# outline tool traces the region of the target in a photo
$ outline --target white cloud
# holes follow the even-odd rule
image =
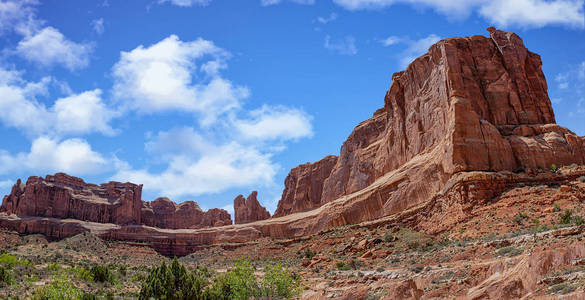
[[[326,35],[324,43],[324,47],[329,50],[344,55],[354,55],[358,52],[357,48],[355,44],[355,38],[352,36],[346,36],[344,39],[336,41],[332,41],[330,35]]]
[[[200,112],[204,115],[200,120],[205,124],[211,124],[221,113],[240,107],[240,101],[249,96],[248,88],[233,85],[230,81],[223,78],[219,75],[219,70],[226,67],[224,61],[229,55],[226,51],[215,46],[212,42],[201,39],[190,42],[182,42],[176,35],[171,36],[149,47],[140,46],[129,52],[122,52],[120,59],[113,68],[113,72],[115,80],[114,93],[117,97],[130,100],[130,107],[139,111],[147,113],[169,110],[178,110],[190,112]],[[197,68],[195,61],[205,59],[212,59],[201,64],[201,69]]]
[[[407,4],[417,8],[430,8],[453,19],[465,19],[475,11],[489,21],[503,27],[514,25],[525,27],[541,27],[549,25],[562,25],[583,28],[584,24],[583,0],[512,0],[333,0],[333,2],[349,10],[381,9],[397,4]]]
[[[585,61],[583,61],[578,67],[578,78],[581,80],[585,80]]]
[[[541,27],[553,24],[560,24],[582,28],[585,26],[585,22],[583,6],[584,0],[559,0],[555,1],[535,0],[517,0],[513,1],[507,0],[495,0],[485,2],[479,9],[480,14],[497,25],[505,27],[512,25],[517,25],[523,27]]]
[[[12,155],[5,151],[0,150],[0,173],[6,174],[14,172],[30,171],[33,172],[65,172],[70,174],[79,175],[102,173],[110,169],[108,160],[98,153],[92,150],[90,145],[86,141],[79,139],[69,139],[59,142],[59,141],[45,136],[41,136],[33,141],[31,147],[30,152]]]
[[[158,3],[161,4],[169,2],[174,5],[184,7],[190,7],[194,5],[206,6],[207,5],[212,1],[210,0],[159,0]]]
[[[400,64],[402,68],[406,68],[412,61],[421,55],[427,52],[430,46],[434,44],[440,40],[440,37],[434,34],[430,34],[430,35],[424,38],[417,40],[411,40],[405,41],[408,45],[406,49],[402,52],[400,60]]]
[[[56,29],[52,27],[46,27],[32,35],[25,37],[18,45],[16,49],[19,55],[32,62],[34,62],[46,67],[50,67],[54,65],[62,65],[70,70],[74,70],[86,67],[89,63],[89,57],[92,50],[93,46],[89,44],[79,44],[69,40],[61,33]]]
[[[555,80],[558,84],[558,88],[561,89],[566,89],[569,87],[568,76],[570,76],[566,73],[564,74],[557,74],[557,77],[556,75]]]
[[[403,40],[400,38],[395,36],[391,36],[384,39],[380,40],[380,43],[384,46],[386,47],[400,43]]]
[[[178,154],[171,157],[167,168],[159,173],[152,173],[145,169],[136,170],[129,168],[121,168],[113,178],[117,180],[126,180],[144,184],[144,190],[150,190],[159,191],[163,194],[173,197],[185,195],[199,195],[219,192],[228,188],[250,186],[264,186],[272,184],[274,176],[279,166],[271,161],[270,154],[263,153],[251,146],[243,145],[237,142],[232,142],[222,145],[210,145],[210,150],[194,152],[189,155],[185,154]],[[193,139],[199,139],[195,135]]]
[[[12,32],[13,31],[22,35],[29,35],[38,30],[44,21],[42,21],[37,19],[35,13],[34,6],[38,4],[38,1],[34,0],[20,0],[16,1],[0,1],[0,33]]]
[[[58,99],[53,106],[53,110],[56,116],[56,128],[58,132],[67,133],[100,132],[110,136],[116,132],[110,127],[109,122],[119,114],[109,109],[101,100],[101,90],[96,89],[64,98]]]
[[[105,30],[104,25],[104,20],[103,18],[99,18],[92,21],[91,24],[93,28],[93,29],[98,35],[102,35],[103,34]]]
[[[313,133],[311,123],[311,117],[307,115],[303,110],[288,108],[283,106],[271,107],[266,105],[258,109],[250,112],[251,119],[245,120],[238,120],[234,121],[236,127],[241,136],[245,138],[263,140],[277,140],[275,139],[288,140],[292,139],[294,140],[307,137],[311,137]]]
[[[110,127],[109,122],[118,115],[115,111],[109,110],[101,100],[101,90],[97,89],[78,94],[73,94],[65,98],[58,99],[52,107],[48,108],[42,103],[36,100],[38,96],[48,96],[47,86],[55,80],[47,76],[39,82],[28,82],[22,79],[20,71],[0,69],[0,117],[0,122],[7,126],[20,129],[31,135],[46,134],[76,134],[94,132],[100,132],[104,134],[113,134],[114,130]]]
[[[316,21],[322,24],[326,24],[331,22],[337,19],[338,17],[339,16],[335,13],[331,13],[328,17],[319,17],[315,20],[318,20]]]
[[[313,5],[315,2],[315,0],[261,0],[261,5],[263,6],[267,6],[279,4],[283,2],[289,2],[306,5]]]

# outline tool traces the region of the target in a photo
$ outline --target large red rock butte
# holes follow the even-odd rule
[[[92,231],[107,239],[145,242],[166,255],[184,255],[210,244],[247,242],[262,237],[296,237],[309,235],[331,227],[367,221],[408,227],[434,234],[446,231],[469,216],[471,207],[483,204],[508,189],[527,184],[561,184],[585,175],[583,167],[556,173],[550,172],[550,167],[585,163],[585,139],[556,124],[539,55],[528,51],[518,35],[489,28],[490,35],[444,39],[431,46],[428,52],[415,60],[405,70],[392,76],[392,83],[384,99],[384,106],[355,128],[341,148],[339,157],[329,156],[315,163],[302,165],[292,170],[286,179],[283,193],[274,216],[270,219],[229,226],[174,230],[135,225],[113,225],[118,224],[136,224],[136,218],[141,217],[142,205],[123,203],[115,199],[136,199],[132,192],[136,185],[112,183],[109,192],[125,196],[85,202],[76,199],[95,199],[92,195],[108,188],[102,186],[91,193],[71,188],[64,192],[56,189],[50,198],[34,191],[47,189],[31,185],[31,193],[19,181],[4,201],[3,210],[14,215],[0,214],[0,226],[25,233],[42,233],[50,237],[59,238],[84,231]],[[85,214],[73,215],[69,207],[89,206],[99,214],[84,208]],[[110,222],[115,224],[92,223],[60,219],[66,217],[97,222]],[[52,200],[67,199],[54,210]],[[59,195],[72,193],[68,190],[75,190],[76,197]],[[173,208],[162,200],[161,206]]]
[[[243,224],[258,221],[264,220],[270,218],[270,213],[261,205],[257,199],[258,191],[253,191],[246,200],[243,195],[238,195],[234,200],[234,204],[235,224]]]
[[[4,197],[0,211],[21,216],[50,217],[62,219],[75,219],[100,223],[110,223],[119,225],[140,224],[162,228],[196,228],[231,225],[231,217],[225,210],[215,209],[203,212],[195,202],[189,201],[177,205],[167,198],[159,198],[152,202],[145,202],[141,199],[142,185],[127,183],[111,182],[99,185],[85,183],[82,179],[61,173],[52,176],[48,175],[44,178],[31,176],[24,185],[20,180],[14,185],[10,194]]]

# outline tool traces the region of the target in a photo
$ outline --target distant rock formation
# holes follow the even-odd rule
[[[48,174],[45,178],[34,176],[29,177],[25,185],[19,179],[13,187],[10,194],[4,197],[0,211],[15,214],[21,216],[31,216],[52,217],[64,219],[69,218],[102,223],[127,224],[141,224],[141,214],[142,202],[141,198],[142,186],[130,183],[111,182],[99,185],[85,183],[82,179],[62,173],[58,173],[52,176]]]
[[[58,173],[52,176],[48,174],[45,178],[34,176],[30,176],[25,185],[19,179],[12,189],[10,194],[4,197],[0,211],[21,216],[50,217],[64,219],[75,219],[100,223],[110,223],[119,225],[140,224],[162,228],[196,228],[227,225],[231,224],[231,217],[227,211],[220,209],[212,209],[204,213],[195,202],[189,201],[177,205],[167,198],[159,198],[151,203],[142,201],[141,196],[142,186],[130,183],[111,182],[99,185],[85,183],[82,179],[62,173]]]
[[[235,224],[243,224],[263,220],[270,218],[270,213],[261,205],[257,199],[258,191],[253,191],[246,200],[243,195],[238,195],[234,200],[234,204]]]
[[[222,209],[211,209],[204,213],[195,201],[187,201],[177,204],[165,197],[160,197],[151,202],[143,202],[142,213],[142,224],[155,227],[176,229],[187,228],[198,228],[229,225],[232,224],[231,217],[228,212]]]

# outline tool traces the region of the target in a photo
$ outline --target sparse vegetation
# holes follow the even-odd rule
[[[585,183],[585,176],[582,176],[578,178],[578,181],[582,182],[580,183]]]
[[[496,256],[502,257],[500,256],[513,257],[522,254],[523,252],[522,250],[512,246],[508,246],[500,249],[496,252]]]

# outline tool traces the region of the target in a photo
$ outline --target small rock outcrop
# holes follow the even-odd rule
[[[44,178],[35,176],[30,176],[25,185],[19,179],[13,187],[10,194],[4,197],[0,211],[20,216],[43,217],[49,217],[61,219],[75,219],[85,221],[123,225],[135,224],[174,229],[185,228],[197,228],[228,225],[232,224],[231,217],[228,212],[222,209],[212,209],[204,213],[195,202],[191,201],[176,204],[167,198],[159,198],[152,202],[144,202],[141,198],[142,186],[130,183],[111,182],[99,185],[85,183],[82,179],[62,173],[58,173],[54,175],[48,175]]]
[[[257,199],[257,191],[253,191],[246,200],[243,195],[238,195],[234,200],[234,204],[235,224],[243,224],[263,220],[270,218],[270,213],[261,205]]]
[[[143,202],[142,213],[143,224],[149,226],[174,229],[191,228],[197,228],[232,225],[231,217],[228,212],[222,209],[212,209],[205,212],[200,208],[196,202],[192,201],[187,201],[177,204],[165,197],[161,197],[151,202]]]

